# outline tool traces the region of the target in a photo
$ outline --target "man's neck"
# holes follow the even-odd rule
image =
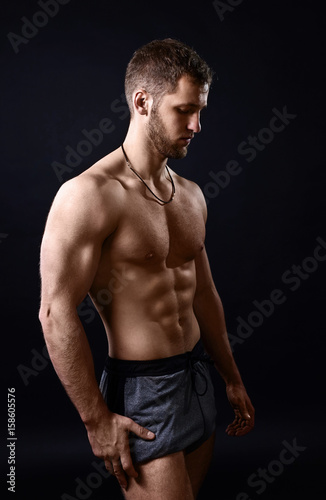
[[[152,142],[142,130],[137,130],[131,123],[126,137],[123,144],[124,146],[125,152],[131,165],[141,176],[146,181],[159,181],[165,174],[165,166],[167,162],[167,158],[163,157],[157,150]]]

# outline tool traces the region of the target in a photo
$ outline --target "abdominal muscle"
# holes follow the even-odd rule
[[[164,265],[137,266],[133,265],[116,266],[114,271],[110,270],[109,274],[110,278],[105,280],[108,286],[104,287],[99,283],[93,285],[90,294],[96,306],[101,317],[107,333],[109,346],[109,355],[114,358],[136,360],[158,359],[183,353],[192,349],[200,337],[199,327],[193,309],[193,300],[196,286],[195,267],[194,260],[175,268],[168,268]]]

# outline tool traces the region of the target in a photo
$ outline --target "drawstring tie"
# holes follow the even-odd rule
[[[184,410],[186,415],[190,408],[191,403],[192,391],[196,394],[201,411],[203,414],[199,398],[205,395],[208,389],[208,386],[206,376],[202,372],[197,369],[196,364],[199,362],[204,362],[212,365],[214,363],[206,353],[204,353],[201,355],[195,355],[190,351],[187,355],[187,373],[190,373],[191,381],[191,385],[188,386],[185,392],[185,399]],[[203,382],[204,380],[204,390],[201,391],[198,386],[199,376]]]

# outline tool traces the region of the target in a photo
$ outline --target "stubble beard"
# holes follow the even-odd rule
[[[156,149],[160,154],[166,158],[176,159],[180,159],[184,158],[187,154],[187,148],[176,145],[178,144],[173,144],[171,140],[169,139],[167,130],[159,113],[157,108],[153,107],[151,111],[150,119],[147,126],[148,136],[151,141]]]

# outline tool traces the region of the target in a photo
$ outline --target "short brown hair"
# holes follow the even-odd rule
[[[133,93],[136,88],[142,88],[152,95],[154,100],[159,101],[167,92],[172,92],[176,89],[179,79],[184,75],[188,75],[201,85],[207,84],[210,85],[212,81],[213,72],[204,60],[191,48],[182,42],[169,38],[162,40],[155,40],[143,46],[136,51],[133,56],[127,67],[125,81],[125,91],[126,97],[131,114],[133,114],[133,108],[132,97]]]

